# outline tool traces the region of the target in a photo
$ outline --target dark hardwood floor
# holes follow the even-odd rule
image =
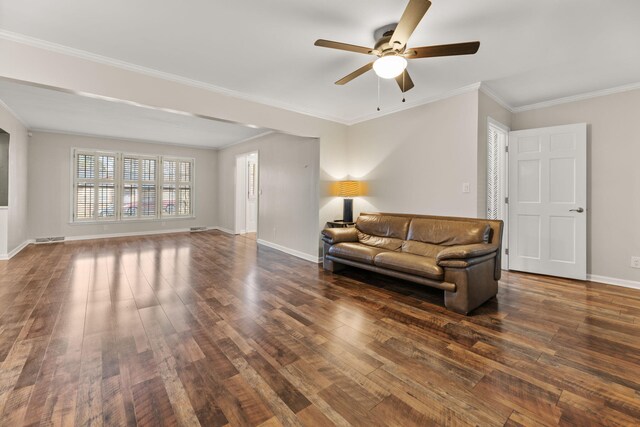
[[[34,425],[333,425],[511,425],[590,425],[627,426],[640,424],[640,291],[592,283],[514,273],[503,275],[499,296],[467,318],[444,310],[442,292],[355,270],[338,274],[324,273],[319,266],[269,249],[257,248],[255,240],[208,232],[30,246],[10,261],[0,263],[0,425]]]

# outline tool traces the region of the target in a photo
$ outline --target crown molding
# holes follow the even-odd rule
[[[403,105],[382,111],[360,116],[344,124],[351,126],[363,122],[399,112],[446,99],[459,95],[478,90],[482,84],[478,82],[446,92],[442,94],[435,96],[424,98],[416,101],[404,103]]]
[[[633,84],[624,85],[606,89],[579,94],[536,103],[513,108],[512,111],[516,113],[544,108],[579,101],[620,93],[636,90],[640,89],[640,82],[632,83]]]
[[[7,110],[25,129],[30,130],[30,129],[26,122],[12,109],[1,99],[0,100],[0,106]]]
[[[425,98],[411,102],[379,112],[370,113],[346,120],[341,117],[325,114],[312,110],[304,109],[268,98],[248,94],[228,89],[200,81],[138,65],[35,38],[6,30],[0,29],[0,39],[11,41],[42,49],[99,63],[161,79],[170,81],[210,91],[219,94],[246,101],[257,103],[295,113],[300,114],[349,126],[402,111],[442,100],[476,90],[481,91],[513,114],[538,109],[619,93],[640,89],[640,82],[616,87],[548,100],[536,103],[513,107],[495,92],[487,87],[486,83],[476,83],[446,92],[440,95]],[[0,99],[0,104],[10,112],[25,128],[29,129],[25,121]]]
[[[268,98],[248,94],[228,89],[208,83],[146,67],[104,56],[28,36],[22,34],[0,29],[0,39],[11,41],[46,50],[91,61],[142,74],[206,90],[241,100],[252,102],[320,119],[343,124],[347,124],[343,118],[325,114],[316,111],[304,109]]]
[[[482,82],[480,85],[479,90],[497,103],[502,107],[509,111],[509,112],[514,113],[514,108],[489,88],[488,88],[486,83]]]

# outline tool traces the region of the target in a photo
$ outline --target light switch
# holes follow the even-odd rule
[[[465,183],[462,184],[462,192],[465,193],[469,193],[470,191],[470,184],[465,182]]]

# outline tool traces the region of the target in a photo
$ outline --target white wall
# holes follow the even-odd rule
[[[10,134],[9,155],[9,206],[5,214],[0,216],[0,235],[5,236],[0,238],[0,257],[5,257],[20,246],[28,239],[27,232],[27,162],[28,140],[27,130],[20,121],[7,110],[4,106],[0,104],[0,127]],[[3,248],[1,241],[7,242]]]
[[[512,119],[512,113],[483,92],[479,90],[478,103],[478,151],[477,155],[478,167],[477,185],[478,193],[477,199],[478,203],[477,212],[478,217],[485,218],[487,210],[487,156],[488,118],[491,118],[510,128]]]
[[[368,196],[357,198],[354,204],[354,216],[364,210],[405,213],[465,216],[476,217],[477,210],[478,91],[473,91],[449,98],[354,125],[348,129],[350,172],[354,178],[366,181],[368,186]],[[463,182],[470,183],[470,193],[462,193]]]
[[[640,110],[640,90],[636,90],[517,113],[513,115],[512,130],[518,130],[584,122],[588,123],[588,215],[588,272],[594,275],[640,282],[640,270],[630,268],[630,256],[640,256],[640,170],[638,166],[640,157],[640,122],[637,117]]]
[[[218,157],[218,210],[219,226],[227,230],[235,230],[235,178],[236,155],[258,150],[259,165],[258,236],[259,240],[295,251],[309,259],[317,260],[319,253],[319,165],[320,157],[319,142],[317,138],[307,138],[274,133],[220,150]]]
[[[184,229],[194,226],[213,226],[217,224],[216,210],[217,152],[213,150],[85,136],[38,132],[33,132],[30,142],[29,157],[29,184],[28,188],[29,206],[29,238],[61,236],[86,236]],[[83,148],[145,154],[170,155],[195,158],[195,196],[194,201],[195,219],[171,219],[99,224],[70,224],[71,174],[71,148]]]

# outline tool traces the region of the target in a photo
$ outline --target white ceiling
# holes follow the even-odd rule
[[[351,123],[376,112],[377,78],[371,72],[344,86],[335,86],[333,82],[369,61],[367,56],[312,46],[315,40],[321,38],[368,46],[373,46],[373,30],[398,20],[407,4],[405,0],[236,1],[202,0],[163,2],[152,0],[0,0],[0,28],[5,30],[220,87],[260,101]],[[640,81],[640,57],[637,46],[640,35],[640,0],[556,0],[432,0],[433,5],[408,44],[415,46],[481,40],[479,53],[473,56],[411,60],[409,70],[417,87],[407,93],[407,101],[413,103],[436,97],[477,82],[486,82],[489,88],[513,107],[634,83]],[[394,81],[381,81],[382,112],[401,106],[401,96]]]
[[[245,126],[197,117],[169,112],[116,102],[20,84],[0,79],[0,98],[24,123],[29,129],[67,132],[108,137],[212,148],[217,148],[235,143],[266,132],[266,129]]]

